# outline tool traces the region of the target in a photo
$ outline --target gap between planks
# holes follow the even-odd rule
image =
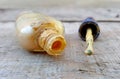
[[[96,20],[97,22],[104,23],[119,23],[120,21],[120,20]],[[83,22],[83,20],[60,20],[61,22],[68,23],[81,22]],[[14,22],[16,21],[13,20],[7,20],[3,21],[0,21],[1,23]]]

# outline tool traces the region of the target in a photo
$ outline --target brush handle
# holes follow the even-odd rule
[[[92,55],[94,51],[93,50],[93,37],[91,28],[88,28],[87,31],[86,35],[86,39],[87,47],[85,51],[85,54],[90,55]]]

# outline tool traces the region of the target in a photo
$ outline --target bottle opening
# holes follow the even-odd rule
[[[63,36],[59,34],[58,35],[56,31],[55,33],[54,30],[46,30],[48,31],[44,31],[39,38],[39,44],[48,54],[53,55],[60,55],[61,53],[64,49],[66,45],[66,42]]]
[[[62,45],[61,41],[55,41],[52,46],[52,50],[57,50],[61,49]]]

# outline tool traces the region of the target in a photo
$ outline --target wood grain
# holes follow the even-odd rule
[[[120,75],[120,51],[119,53],[120,45],[120,23],[118,22],[100,22],[99,24],[101,31],[101,33],[98,39],[94,42],[94,46],[95,54],[91,56],[87,56],[83,53],[86,47],[86,43],[79,38],[78,33],[78,29],[81,23],[82,22],[63,22],[65,29],[65,35],[67,42],[67,46],[65,50],[62,55],[57,57],[49,56],[48,54],[44,53],[37,53],[29,52],[25,50],[21,47],[17,41],[15,29],[15,18],[21,10],[11,10],[7,9],[9,10],[0,10],[0,61],[0,79],[119,79]],[[60,10],[55,13],[51,11],[47,13],[47,10],[42,10],[42,12],[56,17],[60,17],[59,19],[67,20],[68,19],[64,19],[64,16],[68,18],[68,17],[72,19],[70,20],[75,20],[71,17],[77,16],[75,18],[82,17],[82,18],[78,20],[82,20],[83,17],[86,17],[87,14],[85,15],[81,13],[79,14],[71,10],[69,11],[64,10],[60,11]],[[106,10],[102,9],[89,10],[85,9],[86,10],[81,10],[85,13],[91,13],[90,15],[94,16],[95,12],[97,17],[100,21],[99,17],[106,18],[104,17],[108,18],[107,16],[102,16],[103,15],[107,15]],[[97,11],[99,12],[102,11],[99,16],[96,12]],[[112,11],[109,16],[109,18],[112,17]],[[68,12],[74,12],[72,13],[71,13],[67,15]],[[114,12],[114,9],[110,9],[113,10]],[[65,13],[67,14],[62,14]],[[5,17],[2,16],[4,15]]]
[[[54,17],[59,20],[63,21],[64,22],[79,22],[83,20],[87,17],[93,17],[97,20],[101,22],[120,22],[120,9],[118,8],[106,8],[108,9],[104,8],[106,9],[102,8],[90,8],[86,9],[82,8],[41,8],[37,9],[0,9],[0,18],[1,16],[0,21],[3,22],[12,21],[14,22],[21,12],[31,11],[36,12],[37,12],[48,15]]]

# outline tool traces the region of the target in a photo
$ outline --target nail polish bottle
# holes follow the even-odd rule
[[[66,41],[64,37],[64,29],[63,24],[59,21],[51,17],[44,15],[43,15],[39,13],[29,12],[25,12],[27,13],[23,13],[17,18],[16,23],[16,28],[18,39],[23,48],[24,48],[30,51],[41,52],[45,51],[50,55],[61,55],[61,53],[64,49],[66,46]]]

